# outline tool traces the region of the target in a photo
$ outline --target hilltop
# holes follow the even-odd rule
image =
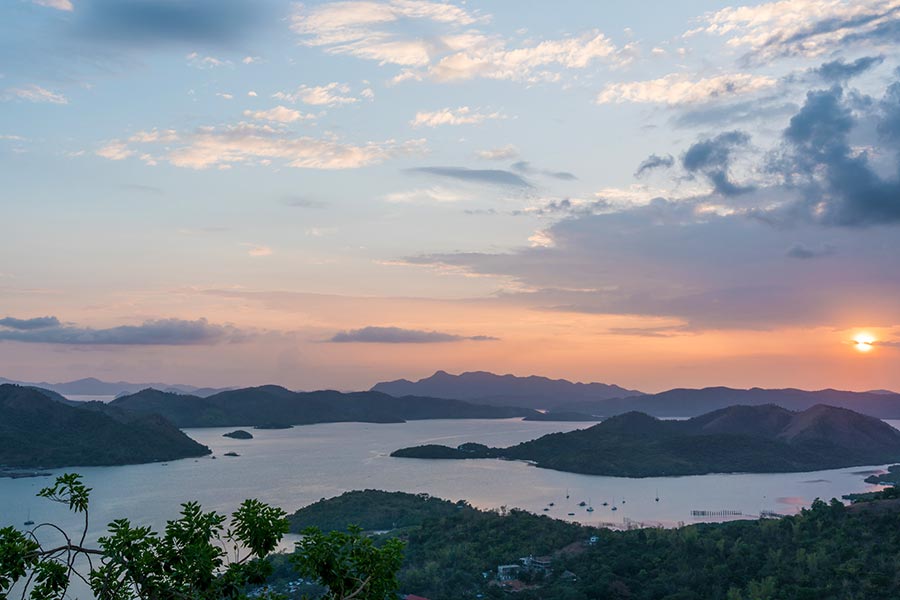
[[[636,397],[596,400],[586,400],[564,403],[555,409],[563,411],[570,411],[603,416],[610,416],[632,411],[638,411],[660,417],[693,417],[715,410],[735,405],[755,406],[773,404],[790,410],[801,411],[820,404],[844,408],[883,419],[900,419],[900,394],[884,391],[856,392],[830,389],[811,391],[790,388],[784,389],[765,389],[761,388],[739,389],[724,387],[710,387],[701,389],[678,388],[655,394],[649,394]]]
[[[407,396],[400,398],[377,392],[344,393],[330,390],[311,392],[295,392],[279,386],[268,385],[221,392],[205,398],[150,389],[116,399],[109,405],[130,412],[160,414],[180,427],[255,426],[272,424],[297,425],[331,422],[401,423],[409,420],[483,418],[490,419],[534,416],[537,412],[526,408],[483,406],[457,400]]]
[[[207,455],[210,450],[187,436],[171,423],[158,415],[137,415],[112,408],[98,402],[84,403],[82,407],[60,402],[35,389],[3,383],[0,387],[0,465],[11,467],[54,467],[133,464]]]
[[[537,409],[558,409],[560,405],[574,402],[603,400],[641,395],[639,391],[626,389],[619,386],[601,383],[581,383],[560,379],[551,379],[539,376],[520,377],[512,375],[498,375],[485,371],[465,372],[455,376],[439,369],[431,376],[414,382],[404,379],[378,383],[371,390],[399,397],[413,395],[465,400],[487,405],[519,406]],[[585,412],[575,409],[570,412]]]
[[[92,377],[82,378],[77,380],[56,383],[42,382],[26,382],[0,377],[0,384],[12,384],[49,390],[65,396],[113,396],[138,392],[143,389],[150,388],[165,390],[175,393],[187,393],[203,397],[231,388],[206,388],[182,384],[150,383],[132,383],[123,381],[109,382]]]
[[[540,467],[587,474],[632,477],[664,476],[738,472],[798,472],[893,462],[900,459],[900,432],[880,420],[845,409],[819,405],[797,413],[774,405],[759,406],[733,406],[684,421],[663,421],[641,412],[631,412],[616,416],[587,429],[551,434],[507,448],[490,448],[477,444],[466,444],[456,448],[432,445],[401,449],[391,454],[396,457],[457,459],[480,458],[528,459]]]

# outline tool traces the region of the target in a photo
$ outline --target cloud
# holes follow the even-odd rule
[[[746,133],[739,131],[730,131],[718,135],[712,138],[702,140],[692,145],[683,156],[682,165],[689,173],[701,173],[706,176],[713,185],[716,192],[725,196],[732,196],[745,193],[753,188],[736,185],[731,179],[729,173],[734,151],[745,147],[749,144],[750,138]]]
[[[34,103],[68,104],[68,99],[63,95],[49,90],[35,84],[29,84],[22,87],[10,88],[6,90],[3,95],[3,99],[7,100],[16,99]]]
[[[71,0],[31,0],[33,4],[58,10],[70,12],[74,10],[74,7]]]
[[[795,56],[812,57],[824,55],[838,49],[844,50],[854,45],[874,46],[880,44],[893,44],[900,29],[900,0],[854,0],[849,2],[814,0],[780,0],[752,6],[729,7],[706,15],[706,25],[687,33],[691,35],[703,32],[710,35],[726,37],[728,46],[749,48],[747,60],[751,62],[764,63],[777,58]]]
[[[211,324],[205,319],[190,320],[174,319],[147,320],[140,325],[126,325],[103,329],[98,329],[58,324],[34,328],[0,329],[0,341],[13,341],[31,343],[60,344],[80,346],[97,345],[133,345],[137,346],[152,345],[203,345],[234,341],[239,341],[245,337],[244,333],[232,326]],[[30,321],[14,319],[14,321]]]
[[[519,155],[519,150],[512,144],[501,147],[476,151],[476,157],[487,160],[508,160],[517,158]]]
[[[572,173],[564,171],[554,171],[542,169],[538,169],[532,166],[530,162],[526,161],[518,161],[510,166],[511,168],[521,173],[530,174],[539,174],[561,180],[571,181],[578,180],[577,176]]]
[[[695,80],[688,75],[679,73],[674,73],[655,80],[608,84],[596,97],[597,104],[633,102],[638,103],[657,103],[670,105],[695,104],[743,95],[752,94],[772,88],[777,84],[777,80],[770,77],[743,73],[729,74]]]
[[[507,117],[500,112],[482,113],[471,109],[467,106],[463,106],[455,109],[449,108],[445,108],[434,111],[423,111],[417,112],[414,118],[410,122],[411,126],[418,127],[424,126],[431,127],[435,127],[443,125],[454,125],[477,124],[484,122],[486,120],[505,119]]]
[[[102,149],[100,155],[113,160],[121,160],[141,151],[147,162],[165,161],[174,166],[193,169],[226,168],[236,165],[249,165],[266,166],[276,163],[295,168],[324,169],[350,169],[378,163],[396,156],[419,153],[424,145],[424,140],[370,142],[358,145],[339,141],[333,136],[322,138],[296,135],[283,129],[265,125],[240,123],[218,127],[201,127],[192,132],[184,133],[173,130],[141,132],[130,137],[127,141],[113,140]],[[159,144],[163,147],[154,155]]]
[[[299,208],[308,208],[313,209],[324,208],[328,204],[320,200],[316,200],[301,196],[291,196],[284,199],[284,202],[287,206]]]
[[[440,187],[436,186],[435,187],[390,193],[384,196],[385,201],[393,203],[432,202],[444,203],[445,202],[456,202],[467,198],[458,192]]]
[[[801,195],[801,201],[786,208],[791,213],[822,224],[841,226],[864,226],[900,222],[900,180],[882,178],[871,166],[868,153],[856,151],[850,142],[850,136],[858,121],[851,105],[854,99],[845,97],[843,89],[837,85],[829,89],[809,92],[803,106],[783,132],[784,150],[770,169],[781,176],[788,187]],[[881,113],[877,126],[885,141],[891,141],[892,123],[900,123],[900,85],[892,84],[882,102],[876,106]]]
[[[884,62],[884,55],[862,57],[849,63],[841,59],[824,63],[819,67],[813,70],[813,73],[825,80],[831,82],[842,82],[859,75]]]
[[[641,177],[650,171],[661,168],[667,169],[672,167],[674,164],[674,159],[672,155],[659,156],[655,154],[653,154],[641,162],[634,174],[635,177]]]
[[[221,59],[211,56],[203,56],[196,52],[191,52],[185,57],[190,66],[201,69],[206,69],[226,66],[230,66],[233,64],[228,60]]]
[[[309,105],[320,106],[330,106],[350,104],[359,102],[359,98],[348,96],[350,88],[347,84],[335,82],[330,83],[322,86],[300,86],[294,93],[278,92],[272,95],[274,98],[284,100],[292,103],[301,102]]]
[[[434,167],[419,167],[406,170],[412,173],[418,173],[454,179],[461,181],[476,183],[484,183],[525,188],[533,187],[522,177],[509,171],[492,169],[472,169],[461,167],[432,166]]]
[[[262,257],[269,256],[273,254],[273,250],[269,247],[250,243],[242,243],[241,246],[248,247],[247,254],[252,257]]]
[[[475,336],[463,336],[440,332],[389,327],[368,326],[363,328],[339,332],[327,341],[338,343],[372,343],[405,344],[440,343],[463,341],[494,341],[499,338],[481,335]]]
[[[835,247],[829,244],[825,244],[820,248],[811,248],[802,243],[797,242],[789,247],[785,254],[788,258],[807,259],[825,257],[833,255],[836,251]]]
[[[589,31],[580,35],[519,45],[495,35],[485,34],[474,27],[490,17],[449,3],[420,0],[389,0],[384,2],[362,1],[334,2],[310,7],[299,5],[291,18],[291,27],[304,45],[322,48],[326,53],[348,55],[404,68],[392,82],[427,79],[442,82],[482,78],[527,81],[552,81],[558,79],[560,69],[584,69],[598,59],[620,65],[633,59],[634,47],[617,48],[605,35],[597,31]]]
[[[56,327],[60,326],[60,321],[55,317],[49,316],[26,319],[20,319],[12,317],[7,317],[0,319],[0,327],[24,331],[52,327]]]
[[[260,111],[245,110],[242,114],[246,117],[252,118],[256,120],[263,120],[281,123],[290,123],[299,120],[306,120],[315,119],[315,115],[301,113],[300,111],[294,110],[280,105],[268,110]]]
[[[150,45],[175,43],[190,44],[208,44],[226,47],[235,45],[273,16],[269,0],[165,0],[91,0],[78,7],[76,24],[81,34],[92,41],[113,42],[131,45]]]
[[[553,242],[499,252],[440,253],[403,257],[404,263],[445,273],[496,278],[503,291],[496,301],[541,310],[594,314],[651,316],[670,319],[687,331],[744,329],[765,330],[787,327],[853,326],[861,314],[871,323],[895,324],[900,321],[900,306],[894,300],[900,292],[900,272],[895,267],[900,237],[888,228],[870,230],[865,237],[845,228],[822,229],[810,222],[789,228],[774,227],[745,213],[718,214],[708,210],[711,197],[669,201],[658,199],[647,204],[594,213],[573,213],[542,231]],[[832,260],[785,260],[785,251],[797,237],[821,240],[818,244],[842,248],[839,261],[853,260],[851,268],[842,268]],[[764,203],[772,199],[769,192],[748,192]]]

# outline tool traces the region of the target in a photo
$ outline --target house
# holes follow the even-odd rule
[[[521,569],[520,565],[511,564],[509,565],[501,565],[497,567],[497,579],[500,581],[510,581],[517,578]]]
[[[599,542],[599,537],[597,536],[591,536],[588,541],[588,544],[592,546],[597,545]]]
[[[539,572],[546,574],[551,571],[552,557],[544,556],[536,557],[532,555],[527,556],[519,559],[522,564],[523,568],[532,573]]]

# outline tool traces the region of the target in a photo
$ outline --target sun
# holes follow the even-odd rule
[[[855,349],[860,352],[867,353],[873,350],[875,339],[871,334],[865,333],[858,333],[853,339]]]

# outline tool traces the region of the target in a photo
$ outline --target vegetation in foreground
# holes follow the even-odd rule
[[[264,584],[273,571],[272,563],[267,560],[289,529],[284,510],[248,499],[228,518],[215,512],[204,512],[196,502],[183,503],[180,518],[169,522],[161,534],[148,527],[134,526],[125,518],[109,523],[108,535],[99,538],[97,547],[86,546],[90,490],[76,473],[58,477],[52,486],[42,489],[37,495],[65,505],[72,511],[84,516],[84,530],[71,535],[52,523],[38,524],[25,533],[11,526],[0,527],[0,600],[6,600],[15,585],[17,598],[36,600],[60,600],[66,598],[71,582],[78,579],[87,584],[98,600],[238,600],[250,597],[247,591],[253,587],[253,597],[275,600],[286,597],[270,591]],[[289,560],[294,573],[319,585],[325,600],[383,600],[396,597],[396,573],[402,559],[402,543],[398,540],[383,540],[377,547],[370,538],[363,537],[358,529],[326,534],[315,528],[308,528]],[[57,543],[45,545],[48,533]]]
[[[376,540],[398,535],[406,541],[405,556],[398,576],[401,590],[436,600],[507,597],[506,588],[496,583],[497,565],[518,564],[521,557],[547,555],[552,557],[551,572],[524,573],[517,597],[526,600],[583,600],[620,599],[649,600],[838,600],[895,598],[900,596],[900,505],[889,499],[900,495],[893,487],[866,503],[847,507],[835,499],[828,503],[818,501],[798,515],[776,519],[693,525],[677,529],[646,529],[622,531],[589,528],[516,510],[487,512],[426,496],[370,491],[354,492],[304,508],[290,517],[293,527],[352,521],[383,528],[386,505],[392,510],[408,509],[414,516],[408,524]]]

